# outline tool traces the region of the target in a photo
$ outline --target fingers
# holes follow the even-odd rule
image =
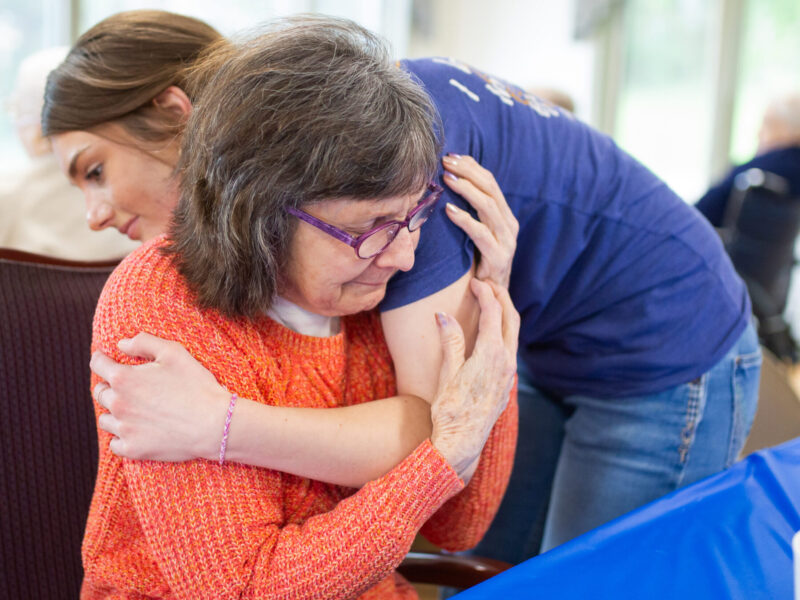
[[[492,172],[484,168],[470,156],[448,154],[441,159],[446,172],[444,179],[448,186],[464,196],[479,213],[482,220],[481,209],[489,216],[493,216],[491,225],[496,226],[501,225],[510,229],[515,237],[518,230],[518,222],[506,200],[503,193]]]
[[[120,398],[114,389],[105,382],[99,382],[93,390],[93,396],[99,405],[104,409],[112,416],[116,419],[124,419],[129,413],[128,407]],[[113,432],[116,436],[119,433]]]
[[[118,437],[113,437],[109,443],[109,449],[116,455],[124,457],[126,456],[125,445],[123,441]]]
[[[443,385],[453,377],[465,361],[465,340],[462,328],[455,318],[445,313],[440,312],[436,314],[436,319],[439,330],[442,349],[442,362],[439,379],[440,385]]]
[[[520,319],[506,288],[495,282],[483,282],[473,278],[471,283],[472,289],[479,302],[481,310],[478,335],[475,345],[475,352],[484,351],[488,353],[493,353],[498,361],[497,365],[511,377],[516,371],[516,358],[518,347],[518,342]]]
[[[462,196],[477,211],[478,219],[451,203],[446,204],[447,216],[471,238],[480,253],[477,275],[481,279],[490,279],[508,286],[512,263],[516,249],[516,244],[519,225],[491,172],[483,168],[470,157],[450,154],[441,159],[446,171],[444,180],[450,189]]]
[[[98,404],[107,410],[110,410],[110,407],[108,403],[108,399],[103,399],[103,394],[111,389],[109,385],[104,382],[100,382],[94,387],[93,391],[93,395],[94,399],[98,402]]]
[[[122,366],[109,357],[101,351],[95,351],[92,355],[90,362],[90,368],[98,377],[105,381],[113,381],[116,377]]]
[[[519,332],[521,320],[519,314],[514,305],[507,288],[492,281],[487,282],[491,287],[497,300],[501,306],[503,322],[503,334],[504,342],[507,348],[512,349],[515,355],[519,338]]]
[[[98,427],[103,430],[112,435],[109,445],[110,450],[115,454],[121,456],[125,456],[125,444],[121,438],[121,422],[110,413],[103,413],[98,418]],[[97,387],[104,384],[99,384]]]
[[[492,174],[477,163],[472,158],[467,156],[447,155],[441,159],[446,171],[444,180],[447,185],[466,200],[476,210],[481,221],[499,236],[511,230],[509,216],[515,221],[501,191]]]
[[[481,343],[495,344],[499,343],[502,335],[502,311],[501,306],[497,299],[491,286],[487,283],[473,278],[470,282],[471,291],[475,295],[480,307],[480,314],[478,326],[478,336],[476,340],[475,346],[476,350]]]
[[[98,419],[98,427],[116,437],[119,437],[120,433],[119,429],[120,423],[114,416],[109,413],[102,413]]]
[[[491,198],[495,199],[499,196],[503,195],[492,173],[488,170],[484,168],[470,156],[450,153],[441,158],[443,165],[448,172],[460,179],[465,178],[479,191]],[[499,204],[495,202],[495,207],[500,208]]]
[[[130,356],[143,358],[149,361],[154,361],[160,355],[167,350],[172,342],[160,338],[147,333],[142,332],[131,338],[123,339],[118,342],[119,349]]]
[[[459,208],[451,203],[447,203],[445,208],[449,218],[466,233],[475,244],[482,256],[492,256],[499,251],[497,238],[488,226],[472,217],[469,213]]]

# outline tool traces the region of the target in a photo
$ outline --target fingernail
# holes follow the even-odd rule
[[[462,158],[462,155],[450,152],[449,154],[448,152],[448,156],[458,159]]]
[[[444,163],[451,166],[457,166],[458,163],[457,160],[449,155],[446,156],[442,158],[443,163]]]
[[[445,179],[449,179],[452,181],[456,182],[460,179],[458,177],[448,171],[449,172],[445,172],[444,177]]]
[[[461,209],[454,204],[450,202],[449,201],[446,205],[446,209],[456,213],[462,212]]]
[[[446,314],[442,312],[437,312],[435,315],[437,322],[440,327],[446,327],[448,323],[448,318]]]

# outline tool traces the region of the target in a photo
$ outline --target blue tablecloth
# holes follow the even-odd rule
[[[800,527],[800,442],[799,438],[774,448],[755,453],[723,472],[682,489],[590,532],[547,553],[534,558],[456,596],[460,600],[483,598],[610,599],[655,599],[688,600],[694,599],[793,600],[792,536]]]

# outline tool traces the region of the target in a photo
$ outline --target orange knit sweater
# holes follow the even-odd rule
[[[110,435],[99,429],[100,462],[82,550],[85,574],[81,598],[351,598],[415,598],[414,590],[394,570],[407,552],[418,529],[433,542],[454,550],[470,547],[481,538],[496,512],[511,470],[516,433],[516,406],[514,398],[493,430],[472,481],[466,488],[428,439],[391,472],[356,491],[275,471],[231,463],[221,466],[209,460],[169,463],[120,459],[108,450]],[[395,394],[392,366],[375,313],[344,317],[342,334],[329,338],[313,338],[294,333],[266,317],[253,321],[227,319],[214,311],[197,309],[191,293],[170,262],[158,252],[163,239],[135,251],[114,271],[101,296],[95,317],[93,345],[121,361],[132,362],[115,348],[117,340],[145,331],[180,342],[228,388],[256,401],[279,406],[338,407]]]

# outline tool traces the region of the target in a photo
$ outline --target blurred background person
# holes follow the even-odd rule
[[[40,119],[45,83],[48,73],[64,59],[68,47],[54,47],[34,53],[22,61],[8,105],[17,135],[30,161],[20,171],[8,174],[0,180],[0,246],[66,259],[89,261],[121,258],[138,245],[115,230],[91,232],[86,222],[86,208],[81,192],[72,186],[64,176],[52,152],[50,141],[41,134]]]
[[[784,178],[788,183],[790,196],[800,197],[800,93],[792,93],[775,98],[767,105],[758,134],[758,144],[755,156],[749,161],[735,167],[719,182],[708,190],[695,205],[709,220],[716,227],[721,227],[725,214],[725,210],[733,189],[736,176],[752,168],[757,168]]]
[[[575,104],[573,98],[563,90],[551,87],[545,87],[533,86],[527,91],[536,96],[568,111],[571,113],[575,113]]]

